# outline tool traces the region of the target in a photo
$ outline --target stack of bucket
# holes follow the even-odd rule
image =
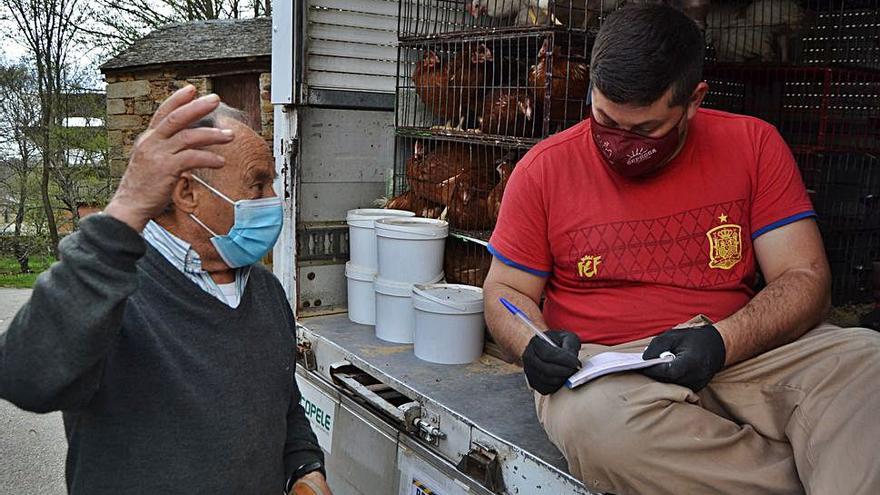
[[[446,239],[448,235],[448,225],[445,221],[423,218],[408,218],[393,217],[377,220],[375,224],[378,259],[378,273],[374,284],[376,307],[376,336],[385,341],[399,343],[413,343],[414,338],[415,316],[413,305],[413,287],[417,284],[433,284],[443,280],[443,263]]]
[[[345,272],[347,280],[348,291],[349,319],[353,322],[366,325],[375,325],[375,310],[374,281],[378,272],[377,245],[375,226],[376,220],[388,217],[414,217],[414,213],[409,211],[380,209],[356,209],[348,212],[347,219],[349,230],[351,260],[346,265]]]
[[[445,364],[465,364],[477,360],[482,353],[484,332],[482,288],[472,286],[443,284],[443,263],[446,240],[449,230],[447,222],[433,219],[415,218],[413,213],[399,210],[359,209],[348,212],[347,221],[350,228],[351,261],[346,265],[350,321],[375,327],[376,337],[389,342],[413,344],[416,357],[431,362]]]

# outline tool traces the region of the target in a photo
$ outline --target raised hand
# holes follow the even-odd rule
[[[177,91],[165,100],[153,116],[147,130],[136,139],[128,165],[114,196],[103,212],[126,223],[139,232],[143,229],[147,222],[163,211],[170,201],[174,187],[182,173],[197,168],[221,168],[224,164],[224,157],[201,148],[209,146],[229,143],[234,138],[232,130],[211,128],[190,128],[190,126],[216,109],[220,102],[219,96],[213,94],[196,98],[196,89],[190,85]]]

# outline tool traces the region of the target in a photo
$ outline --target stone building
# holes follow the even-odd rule
[[[215,92],[225,103],[242,110],[249,116],[249,124],[272,145],[273,111],[270,99],[271,45],[271,18],[246,19],[201,21],[170,25],[152,32],[101,66],[106,82],[107,112],[106,127],[111,148],[111,170],[114,177],[122,177],[135,138],[147,128],[150,118],[161,102],[177,89],[191,82],[202,93]]]

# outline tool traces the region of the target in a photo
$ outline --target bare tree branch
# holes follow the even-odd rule
[[[53,137],[64,116],[59,111],[59,101],[64,89],[64,72],[72,46],[80,33],[80,29],[90,12],[82,0],[0,0],[0,4],[10,12],[15,24],[24,40],[35,66],[40,113],[39,137],[36,141],[41,150],[42,166],[40,183],[41,195],[53,253],[57,256],[58,231],[49,189],[53,163],[57,162],[59,150],[54,146]]]
[[[98,5],[95,11],[95,20],[98,27],[89,28],[89,34],[99,43],[106,45],[109,41],[115,51],[123,49],[152,31],[167,24],[200,20],[265,16],[271,14],[271,0],[96,0]]]

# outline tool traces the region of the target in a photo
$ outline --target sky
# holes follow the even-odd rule
[[[26,50],[21,46],[17,44],[13,43],[4,43],[4,53],[6,57],[12,59],[16,59],[20,57],[25,54]]]
[[[70,52],[69,58],[79,69],[84,69],[87,80],[86,86],[90,89],[104,90],[103,77],[97,67],[106,60],[107,53],[98,53],[98,50],[75,45]],[[18,30],[12,19],[2,19],[4,12],[0,12],[0,32],[10,32],[14,35],[8,38],[4,37],[0,38],[0,46],[2,46],[2,58],[8,60],[16,60],[28,53],[26,47],[15,40],[21,38],[13,34]],[[87,3],[92,0],[86,0]]]

